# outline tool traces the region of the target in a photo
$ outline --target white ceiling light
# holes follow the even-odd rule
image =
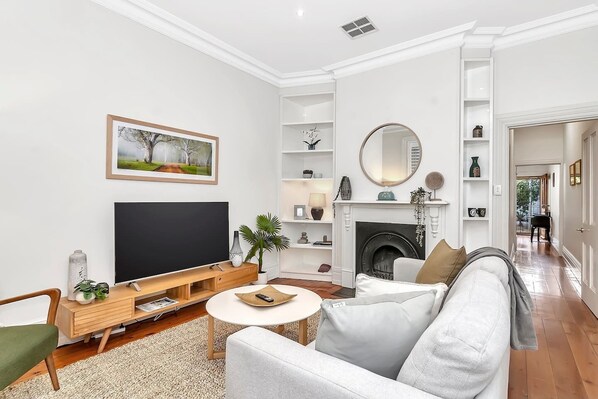
[[[299,17],[302,17],[304,14],[304,10],[302,9],[298,9],[296,12]]]

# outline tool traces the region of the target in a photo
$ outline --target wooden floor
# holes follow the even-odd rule
[[[518,242],[516,264],[534,300],[535,305],[534,322],[539,343],[539,351],[511,351],[511,358],[509,393],[509,398],[598,398],[598,321],[580,299],[580,278],[578,270],[566,266],[553,248],[546,243],[530,243],[529,236],[520,236]]]
[[[539,341],[539,351],[512,351],[511,357],[509,399],[530,398],[546,399],[551,398],[598,398],[598,321],[580,299],[579,273],[565,265],[563,261],[547,243],[530,243],[529,237],[519,237],[516,264],[535,302],[534,320]],[[175,314],[170,314],[157,321],[146,321],[128,326],[126,332],[110,337],[105,350],[109,350],[205,315],[205,302],[181,309]],[[99,340],[92,340],[87,344],[81,342],[59,348],[55,353],[55,361],[58,368],[95,355]],[[335,298],[333,293],[341,287],[328,283],[286,279],[275,279],[269,283],[296,285],[310,289],[324,298]],[[43,361],[18,381],[21,381],[46,372]]]

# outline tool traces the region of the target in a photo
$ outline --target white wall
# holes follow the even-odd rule
[[[598,41],[598,26],[494,52],[495,72],[495,115],[591,102],[595,102],[598,89],[598,79],[596,79],[596,70],[598,66],[598,53],[595,46]]]
[[[550,205],[550,209],[552,220],[551,233],[553,246],[556,247],[559,252],[561,252],[562,230],[563,228],[561,222],[561,195],[562,197],[561,189],[562,185],[561,180],[561,165],[550,165],[548,171],[550,178],[548,192],[548,204]]]
[[[548,173],[550,169],[550,165],[525,165],[521,166],[516,166],[516,177],[528,177],[541,176]]]
[[[66,289],[68,256],[75,248],[87,252],[90,278],[113,283],[113,202],[118,201],[230,201],[230,232],[242,223],[253,224],[256,213],[276,210],[277,153],[270,148],[278,148],[278,90],[272,86],[88,1],[4,0],[0,5],[0,31],[2,54],[0,65],[0,157],[4,170],[0,175],[0,221],[0,299],[53,286]],[[220,136],[219,184],[215,186],[190,184],[105,180],[106,117],[108,113]],[[40,302],[0,309],[0,322],[8,324],[41,320],[46,316]]]
[[[582,259],[582,247],[581,234],[575,230],[581,227],[582,217],[582,189],[581,185],[570,186],[569,181],[569,166],[582,157],[582,134],[594,125],[598,125],[595,121],[584,121],[586,122],[567,123],[565,126],[563,173],[565,174],[563,181],[564,208],[563,213],[563,245],[570,254],[580,263]],[[583,161],[582,163],[582,174],[583,172]]]
[[[421,186],[425,188],[425,177],[429,172],[438,171],[445,176],[445,186],[437,192],[438,197],[450,202],[447,212],[447,241],[452,245],[458,245],[459,173],[460,169],[459,150],[459,122],[460,54],[459,49],[454,49],[340,79],[337,81],[336,108],[336,188],[343,174],[350,177],[352,188],[352,200],[375,200],[382,188],[369,181],[360,169],[359,153],[363,140],[372,129],[384,123],[395,122],[406,125],[418,135],[422,145],[422,162],[414,176],[392,189],[399,200],[409,200],[410,192]]]
[[[595,75],[598,68],[598,54],[595,50],[598,42],[598,26],[570,33],[497,51],[494,52],[494,92],[495,130],[494,183],[508,188],[510,177],[508,151],[509,136],[508,127],[503,131],[498,130],[502,123],[509,124],[513,127],[525,125],[525,121],[532,119],[541,124],[563,121],[566,111],[561,111],[555,120],[555,107],[576,107],[582,105],[596,104],[596,94],[598,90],[598,80]],[[493,227],[494,231],[493,238],[494,244],[509,251],[512,241],[508,234],[512,229],[508,228],[510,196],[503,189],[503,196],[494,197]]]
[[[557,163],[561,163],[563,158],[563,130],[564,128],[562,124],[557,124],[553,125],[547,125],[515,129],[513,146],[514,154],[514,161],[516,166],[523,165]]]

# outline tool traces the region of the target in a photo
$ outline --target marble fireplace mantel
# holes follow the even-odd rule
[[[374,222],[415,224],[414,211],[414,205],[407,201],[384,201],[342,200],[333,202],[336,206],[335,229],[334,264],[333,271],[333,283],[346,287],[353,288],[355,280],[355,267],[356,263],[355,256],[356,251],[355,244],[355,222]],[[445,201],[426,201],[425,205],[426,213],[426,246],[425,251],[427,256],[437,243],[445,237],[445,221],[446,217],[445,210],[449,203]]]

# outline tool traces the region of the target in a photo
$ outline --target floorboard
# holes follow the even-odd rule
[[[534,321],[539,343],[539,351],[511,351],[509,399],[529,398],[533,399],[598,398],[598,321],[580,299],[579,271],[568,266],[553,248],[545,242],[530,242],[529,236],[520,236],[518,240],[518,250],[515,257],[515,263],[534,301]],[[128,326],[125,332],[110,338],[105,350],[115,348],[205,315],[205,302],[181,309],[175,313],[171,313],[156,321],[150,320]],[[99,340],[92,339],[88,344],[80,342],[59,348],[54,352],[57,369],[95,355]],[[332,294],[341,287],[326,282],[286,279],[275,279],[269,283],[294,285],[312,290],[324,298],[337,298]],[[47,372],[43,362],[18,380],[22,381]]]

